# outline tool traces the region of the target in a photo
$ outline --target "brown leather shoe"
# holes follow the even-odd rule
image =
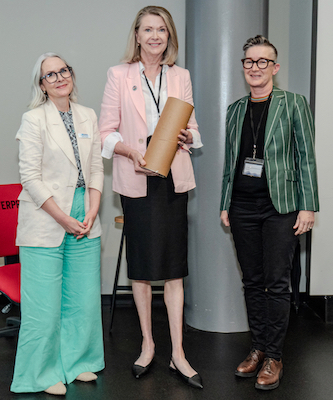
[[[263,363],[265,356],[264,352],[263,352],[259,350],[253,349],[242,363],[240,363],[235,372],[235,375],[241,377],[251,377],[256,376],[262,363]]]
[[[277,388],[282,377],[283,373],[283,367],[282,360],[278,361],[272,358],[266,358],[262,367],[258,375],[257,381],[255,385],[255,388],[263,390],[271,390]]]

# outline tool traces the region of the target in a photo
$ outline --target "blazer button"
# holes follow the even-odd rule
[[[144,141],[141,137],[139,140],[140,145],[141,143],[142,145]]]
[[[55,191],[56,190],[59,188],[59,185],[57,184],[53,184],[52,187]]]

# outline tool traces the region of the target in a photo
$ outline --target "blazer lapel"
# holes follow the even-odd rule
[[[273,135],[282,112],[285,106],[285,101],[284,92],[279,89],[274,87],[273,89],[271,101],[267,118],[266,126],[265,131],[265,139],[264,148],[268,148],[267,147],[272,139]]]
[[[74,127],[78,145],[80,158],[81,166],[83,170],[87,163],[87,161],[91,148],[94,139],[93,136],[94,133],[89,122],[87,115],[82,113],[77,107],[76,103],[71,103],[71,107],[72,111]]]
[[[127,81],[127,85],[130,96],[137,110],[146,124],[146,120],[145,103],[144,98],[142,90],[141,78],[140,74],[139,63],[129,64],[129,67]]]
[[[62,150],[71,162],[76,166],[76,163],[73,149],[67,131],[59,113],[59,112],[54,104],[50,99],[44,104],[45,118],[48,130],[50,134],[53,139]]]
[[[169,67],[166,73],[167,85],[167,93],[168,97],[173,97],[177,98],[182,99],[183,97],[180,92],[180,78],[175,69],[171,67]]]
[[[237,161],[240,149],[242,133],[243,125],[246,112],[248,103],[248,97],[243,97],[239,102],[235,110],[235,112],[234,119],[235,117],[234,132],[232,133],[231,140],[234,144],[235,142],[234,151],[234,162],[236,163]]]

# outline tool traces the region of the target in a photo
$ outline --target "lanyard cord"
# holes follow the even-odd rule
[[[152,96],[158,112],[159,118],[160,116],[160,111],[159,106],[160,100],[160,96],[162,80],[163,64],[162,67],[160,74],[160,76],[159,89],[157,102],[151,87],[146,76],[144,70],[143,72],[146,82]]]
[[[253,138],[253,158],[256,158],[257,146],[257,142],[259,134],[259,130],[261,126],[262,120],[268,106],[270,98],[271,98],[271,92],[266,102],[263,110],[260,117],[258,125],[256,130],[254,129],[253,114],[253,107],[251,99],[250,102],[250,117],[251,127]]]

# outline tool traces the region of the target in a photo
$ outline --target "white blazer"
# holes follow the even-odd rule
[[[16,137],[19,143],[19,170],[23,189],[18,199],[20,199],[16,245],[21,246],[46,247],[58,247],[62,243],[65,233],[64,228],[59,224],[47,213],[41,207],[48,198],[52,197],[61,210],[70,215],[75,190],[78,177],[78,171],[72,145],[68,134],[59,112],[53,102],[49,100],[45,104],[25,113],[22,118],[22,122]],[[85,211],[89,211],[89,188],[93,188],[102,192],[103,184],[103,165],[101,155],[101,144],[96,115],[93,110],[77,104],[71,103],[75,131],[77,139],[82,170],[86,186],[85,199]],[[98,215],[87,237],[94,238],[101,235],[101,227]]]

